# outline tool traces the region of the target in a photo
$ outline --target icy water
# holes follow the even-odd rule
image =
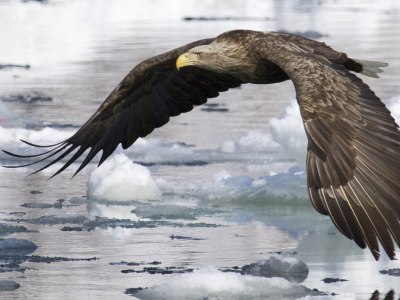
[[[12,170],[0,168],[0,236],[0,291],[0,299],[295,299],[303,297],[317,299],[400,299],[400,277],[379,272],[400,267],[399,261],[389,261],[383,253],[378,263],[367,250],[362,250],[338,232],[329,218],[318,214],[311,205],[306,190],[306,175],[300,167],[304,164],[305,139],[294,98],[295,94],[291,82],[268,86],[245,86],[230,91],[187,114],[180,115],[126,151],[119,149],[104,167],[95,172],[95,162],[70,181],[76,165],[50,181],[46,181],[61,165],[33,176],[25,177],[39,167]],[[268,31],[305,32],[352,57],[390,63],[380,79],[362,78],[389,105],[395,117],[400,115],[400,31],[400,5],[398,1],[132,1],[124,0],[16,1],[0,1],[0,148],[21,153],[34,153],[17,140],[21,138],[36,143],[54,143],[68,137],[84,123],[131,68],[142,60],[198,39],[213,37],[225,31],[238,28]],[[274,258],[295,267],[302,261],[309,270],[296,279],[274,273],[272,278],[240,274],[243,266]],[[18,163],[0,153],[0,165]],[[337,278],[346,280],[325,284],[324,278]]]

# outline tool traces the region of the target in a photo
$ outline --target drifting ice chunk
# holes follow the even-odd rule
[[[309,269],[305,263],[293,257],[281,255],[272,255],[269,259],[265,260],[260,260],[255,263],[242,267],[243,274],[248,274],[256,276],[267,277],[281,277],[291,281],[299,282],[303,282],[308,276]]]
[[[228,153],[232,153],[236,152],[243,153],[254,153],[271,151],[275,151],[280,148],[279,144],[274,141],[269,133],[264,133],[260,131],[256,130],[251,130],[239,138],[236,142],[230,141],[228,140],[223,142],[221,146],[221,152]]]
[[[301,168],[305,169],[306,163],[306,151],[308,143],[298,105],[296,99],[292,99],[290,103],[286,108],[284,112],[279,119],[275,118],[270,119],[269,123],[271,127],[270,131],[274,141],[278,143],[295,158],[298,164]]]
[[[280,147],[278,143],[274,142],[274,141],[269,133],[264,133],[260,131],[256,130],[251,130],[237,140],[236,145],[237,149],[241,152],[263,152],[276,149]]]
[[[147,199],[156,199],[160,197],[161,193],[155,184],[154,180],[151,178],[150,173],[147,168],[137,164],[134,164],[128,157],[123,154],[114,154],[98,168],[91,173],[87,185],[87,198],[90,199],[113,200],[124,200]]]
[[[221,299],[296,299],[315,293],[307,288],[287,281],[281,278],[268,278],[256,277],[234,273],[224,273],[211,266],[195,270],[191,273],[184,274],[175,276],[164,285],[141,290],[134,296],[140,299]]]

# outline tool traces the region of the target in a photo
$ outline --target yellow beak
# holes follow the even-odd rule
[[[178,70],[182,67],[189,65],[191,65],[194,63],[190,60],[189,55],[189,53],[185,53],[181,55],[180,55],[177,60],[176,62],[176,66]]]

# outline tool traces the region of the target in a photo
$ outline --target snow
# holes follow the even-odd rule
[[[137,164],[135,164],[125,155],[121,153],[119,154],[114,154],[98,168],[91,173],[87,184],[87,199],[119,200],[150,199],[155,199],[160,198],[161,194],[150,174],[147,168]]]
[[[266,298],[271,299],[290,299],[303,297],[310,294],[309,290],[303,286],[293,283],[281,278],[268,278],[256,277],[220,271],[212,266],[208,266],[193,271],[192,273],[177,275],[163,285],[149,288],[136,293],[135,297],[142,299],[202,299],[202,297],[209,299],[262,299]]]

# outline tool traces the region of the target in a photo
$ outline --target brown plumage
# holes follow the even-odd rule
[[[242,30],[237,30],[224,33],[216,38],[201,40],[144,61],[134,68],[110,95],[91,118],[72,137],[54,146],[41,161],[59,154],[59,156],[36,173],[60,160],[73,151],[77,151],[54,176],[61,172],[91,147],[90,151],[77,172],[86,166],[101,149],[103,153],[99,165],[107,159],[121,142],[125,150],[140,137],[146,136],[156,128],[165,125],[171,117],[192,110],[194,105],[204,104],[208,98],[218,97],[219,93],[246,83],[271,84],[291,79],[294,84],[308,140],[307,167],[309,196],[316,210],[322,214],[329,215],[336,226],[346,237],[353,240],[362,248],[369,247],[376,260],[380,257],[378,239],[391,260],[396,256],[394,242],[400,246],[400,132],[388,109],[368,86],[351,71],[374,77],[387,64],[350,59],[345,53],[335,51],[325,44],[295,35],[271,32],[267,33]],[[19,157],[36,157],[32,156],[20,156],[4,151],[11,155]],[[38,147],[50,147],[29,144]]]

